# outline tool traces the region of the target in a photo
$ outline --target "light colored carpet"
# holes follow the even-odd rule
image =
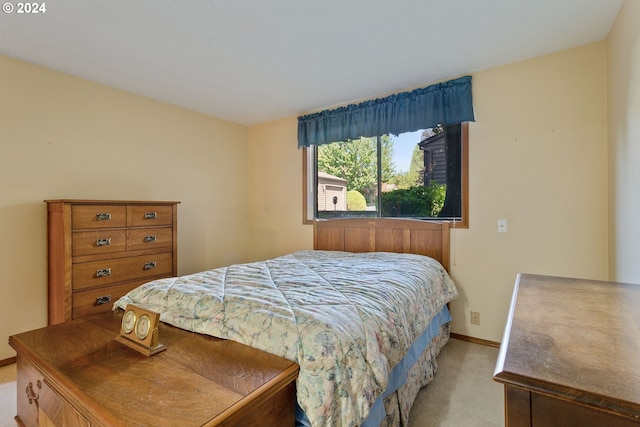
[[[503,386],[491,380],[499,349],[453,339],[445,347],[438,358],[439,368],[433,381],[421,390],[414,404],[410,417],[410,427],[430,427],[434,426],[447,427],[504,427],[503,402]],[[16,371],[15,364],[0,368],[0,427],[15,427],[14,417],[16,410]]]
[[[438,359],[438,370],[432,382],[422,389],[415,401],[410,416],[409,427],[499,427],[504,426],[504,405],[503,386],[492,379],[499,349],[455,339],[451,339],[443,349]]]
[[[12,364],[6,366],[0,367],[0,427],[15,427],[16,425],[14,418],[16,411],[16,364]]]

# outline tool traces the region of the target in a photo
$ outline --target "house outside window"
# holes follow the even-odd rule
[[[318,184],[317,201],[317,211],[345,211],[347,208],[347,180],[322,172],[318,172],[317,177]]]

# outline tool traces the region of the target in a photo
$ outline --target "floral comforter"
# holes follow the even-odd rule
[[[302,251],[266,261],[229,266],[180,277],[156,280],[136,288],[115,303],[115,307],[125,308],[129,303],[139,304],[160,313],[162,321],[187,330],[232,340],[296,361],[300,366],[297,388],[298,403],[305,412],[312,426],[358,426],[365,420],[374,401],[386,388],[389,373],[443,305],[457,297],[457,290],[443,267],[433,259],[419,255],[387,253],[354,253],[323,251]]]

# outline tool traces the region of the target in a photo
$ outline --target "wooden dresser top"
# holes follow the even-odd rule
[[[126,204],[133,205],[137,204],[144,205],[173,204],[178,204],[182,202],[178,201],[164,201],[132,200],[117,200],[83,199],[48,199],[43,201],[50,204],[57,203],[62,203],[85,204]]]
[[[494,377],[496,381],[525,388],[542,393],[635,418],[640,418],[640,285],[522,274],[518,276]]]
[[[147,425],[163,426],[182,425],[203,425],[215,418],[217,422],[222,422],[244,407],[269,398],[274,393],[294,381],[298,372],[298,364],[238,343],[189,332],[161,323],[159,329],[159,342],[167,346],[167,350],[149,358],[115,341],[120,330],[122,311],[95,315],[12,336],[9,340],[20,356],[30,359],[43,373],[46,383],[57,389],[71,390],[73,397],[65,396],[66,399],[79,398],[82,406],[88,408],[112,425],[134,426]]]

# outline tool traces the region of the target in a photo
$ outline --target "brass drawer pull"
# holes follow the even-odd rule
[[[96,277],[102,277],[111,275],[111,268],[104,268],[106,269],[97,270],[96,273]]]
[[[96,240],[96,246],[107,246],[111,245],[111,239],[109,238],[101,238]]]
[[[111,213],[106,212],[108,213],[96,213],[96,220],[98,221],[111,220]]]
[[[109,295],[105,295],[107,296],[103,296],[96,298],[96,305],[100,305],[105,304],[111,302],[111,296]]]
[[[33,383],[31,382],[30,381],[26,387],[26,395],[29,401],[29,405],[35,402],[36,405],[38,405],[39,393],[35,391],[34,390]],[[41,380],[37,380],[36,385],[37,389],[41,389],[42,388],[42,384]]]
[[[156,261],[152,261],[144,264],[144,270],[147,270],[156,268]]]
[[[144,218],[147,219],[156,219],[157,217],[157,213],[155,212],[147,212],[144,214]]]
[[[148,235],[144,237],[144,241],[147,242],[155,242],[157,240],[157,236],[155,235]]]

